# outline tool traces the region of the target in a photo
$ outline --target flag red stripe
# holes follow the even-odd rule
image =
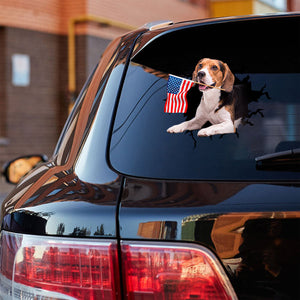
[[[165,105],[165,112],[168,113],[185,113],[187,110],[188,104],[186,95],[188,91],[192,86],[193,85],[193,81],[185,79],[182,79],[182,82],[179,90],[177,94],[167,93],[167,99]]]

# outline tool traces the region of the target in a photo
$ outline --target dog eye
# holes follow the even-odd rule
[[[214,65],[210,68],[214,71],[217,71],[218,69],[219,68],[215,65]]]
[[[203,65],[201,64],[199,64],[198,67],[200,69],[202,69]]]

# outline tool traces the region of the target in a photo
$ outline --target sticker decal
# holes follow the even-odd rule
[[[167,98],[164,111],[167,113],[186,113],[187,111],[188,104],[186,94],[187,96],[187,93],[194,84],[194,81],[182,78],[177,76],[171,75],[169,75],[168,83],[167,88]]]
[[[168,129],[167,132],[172,133],[180,133],[189,130],[198,130],[198,136],[209,136],[219,134],[235,133],[237,128],[241,122],[242,117],[236,118],[236,112],[239,104],[233,92],[235,77],[229,68],[227,64],[219,60],[204,58],[198,62],[193,73],[192,80],[198,83],[198,88],[202,95],[201,100],[195,115],[192,119],[173,126]],[[201,127],[208,122],[212,124],[208,127],[204,128]]]

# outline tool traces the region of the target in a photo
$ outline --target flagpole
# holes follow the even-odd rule
[[[179,79],[188,80],[194,83],[206,86],[211,88],[215,88],[220,90],[222,91],[226,91],[226,90],[219,87],[214,86],[203,83],[198,82],[188,79],[175,75],[171,74],[169,74],[169,76],[172,75],[171,76],[179,78]]]
[[[221,90],[221,91],[225,91],[226,90],[219,87],[213,86],[207,84],[194,81],[193,82],[197,84],[206,86],[211,88],[215,88]]]

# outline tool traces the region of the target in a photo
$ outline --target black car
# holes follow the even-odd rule
[[[213,19],[176,23],[169,22],[152,24],[114,40],[107,49],[83,88],[67,121],[52,157],[32,170],[19,181],[17,163],[35,165],[42,157],[21,157],[6,165],[5,174],[10,181],[20,182],[3,203],[1,214],[0,299],[134,299],[145,300],[168,299],[300,299],[300,60],[300,14],[282,14],[276,15]],[[204,115],[198,108],[205,103],[210,107],[206,122],[195,128],[176,133],[168,128]],[[166,109],[168,102],[184,100],[186,107],[178,112]],[[223,116],[234,130],[228,131],[212,131],[213,126],[221,126]],[[224,85],[227,66],[232,74],[230,88]],[[186,81],[191,83],[187,89],[182,87]]]

